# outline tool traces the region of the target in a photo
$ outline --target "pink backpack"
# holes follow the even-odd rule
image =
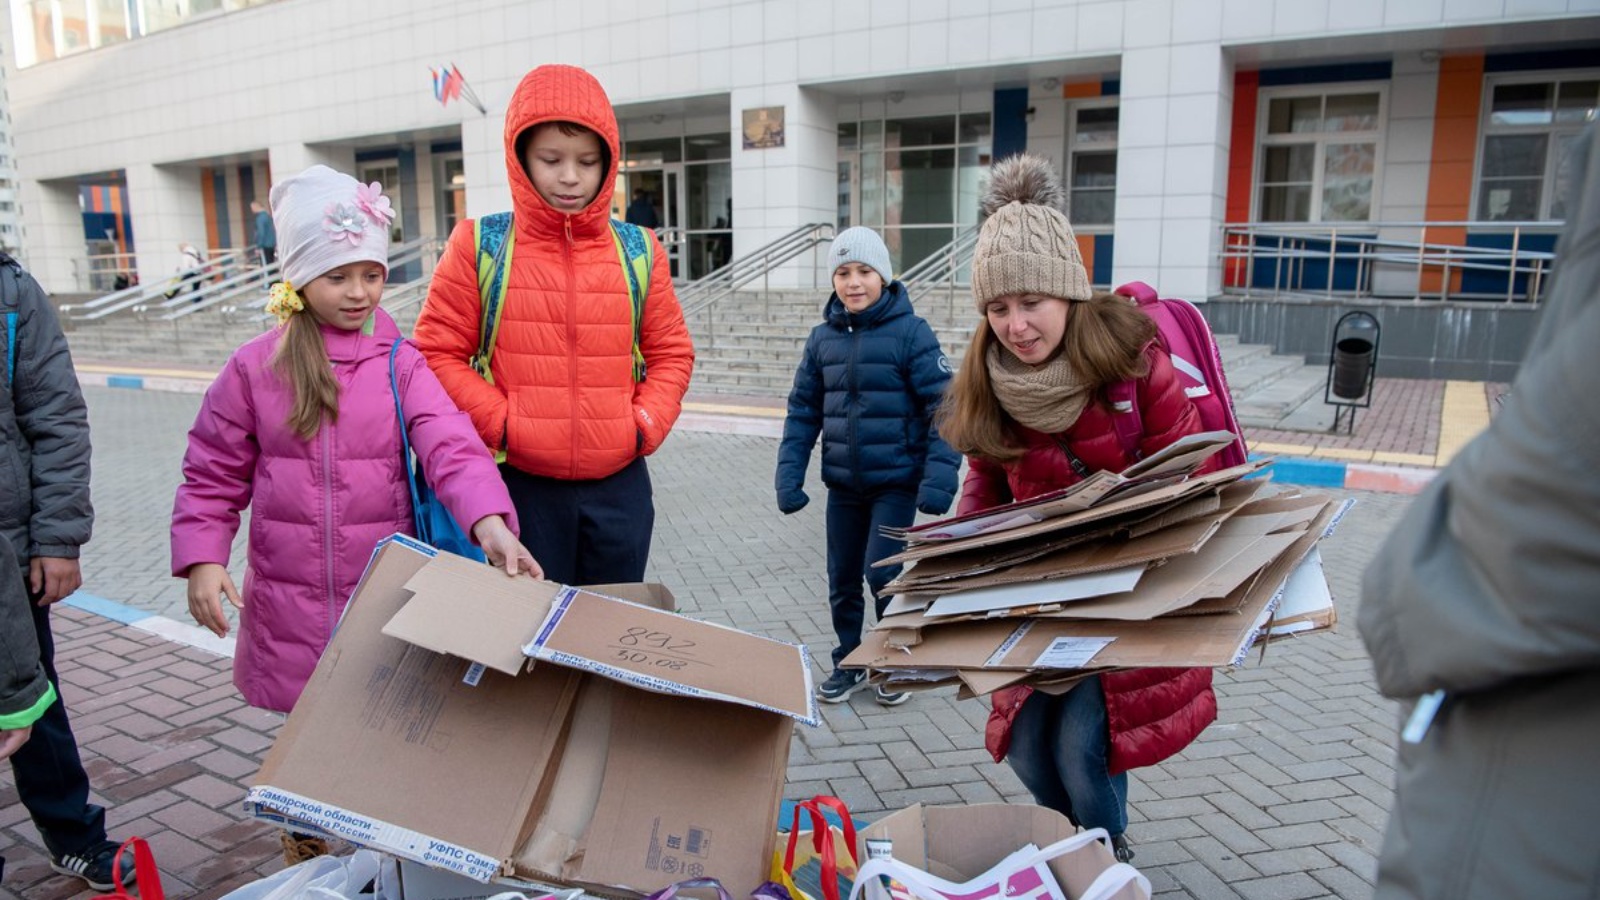
[[[1134,300],[1156,323],[1159,343],[1168,353],[1186,394],[1197,408],[1204,431],[1228,431],[1238,436],[1234,443],[1217,452],[1216,457],[1224,468],[1246,463],[1248,451],[1235,413],[1216,342],[1208,325],[1199,310],[1189,302],[1174,298],[1159,298],[1155,289],[1142,282],[1134,281],[1116,288],[1116,293]],[[1139,448],[1144,434],[1136,395],[1137,385],[1131,380],[1112,385],[1107,392],[1116,414],[1113,418],[1120,443],[1131,457],[1140,458]]]

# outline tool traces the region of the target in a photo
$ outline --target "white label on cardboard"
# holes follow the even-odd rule
[[[1094,656],[1106,646],[1113,642],[1116,638],[1080,637],[1058,637],[1038,656],[1033,665],[1038,668],[1061,669],[1075,669],[1085,667]]]
[[[892,839],[884,838],[865,838],[864,843],[868,859],[882,859],[893,858],[893,844]]]
[[[487,668],[483,664],[474,662],[469,665],[466,674],[463,679],[464,683],[470,686],[477,686],[480,682]]]
[[[1035,620],[1027,619],[1016,628],[1000,645],[986,661],[984,667],[998,666],[1011,649],[1018,644],[1033,626]]]
[[[296,794],[268,786],[250,788],[245,801],[245,811],[262,818],[277,819],[271,812],[279,813],[355,843],[432,866],[453,871],[481,882],[488,882],[501,869],[499,861],[487,855],[392,824],[361,815]]]
[[[1330,520],[1321,537],[1326,538],[1332,536],[1334,532],[1346,514],[1357,502],[1355,498],[1347,498],[1340,505]]]

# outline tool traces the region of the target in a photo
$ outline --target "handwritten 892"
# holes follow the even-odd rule
[[[614,640],[610,647],[616,651],[619,661],[656,667],[673,671],[683,670],[692,664],[705,665],[703,661],[694,658],[695,641],[675,637],[668,633],[640,627],[630,627]]]

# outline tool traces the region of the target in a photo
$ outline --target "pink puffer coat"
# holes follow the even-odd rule
[[[190,436],[171,527],[172,573],[180,578],[199,562],[227,565],[241,510],[251,507],[247,571],[241,592],[244,604],[235,657],[234,681],[249,704],[287,713],[301,693],[379,539],[413,527],[389,372],[389,349],[401,336],[392,319],[379,308],[362,332],[322,327],[324,342],[341,390],[339,417],[307,442],[285,424],[294,395],[270,364],[282,332],[276,329],[244,344],[234,353],[207,392]],[[445,504],[467,528],[486,515],[501,514],[516,532],[513,508],[498,471],[466,415],[455,408],[417,350],[407,345],[397,353],[396,368],[410,439]]]

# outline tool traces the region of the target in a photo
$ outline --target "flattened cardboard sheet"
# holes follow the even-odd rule
[[[1245,477],[1268,464],[1266,460],[1257,460],[1221,471],[1199,476],[1146,493],[1013,529],[938,543],[919,544],[884,560],[879,565],[917,560],[1025,539],[1052,532],[1080,531],[1146,518],[1152,509],[1164,509]]]
[[[819,721],[804,647],[569,588],[557,597],[544,624],[522,651],[530,657],[593,673],[654,692],[726,701],[782,713],[813,725]],[[765,673],[766,677],[752,678],[750,673]]]

